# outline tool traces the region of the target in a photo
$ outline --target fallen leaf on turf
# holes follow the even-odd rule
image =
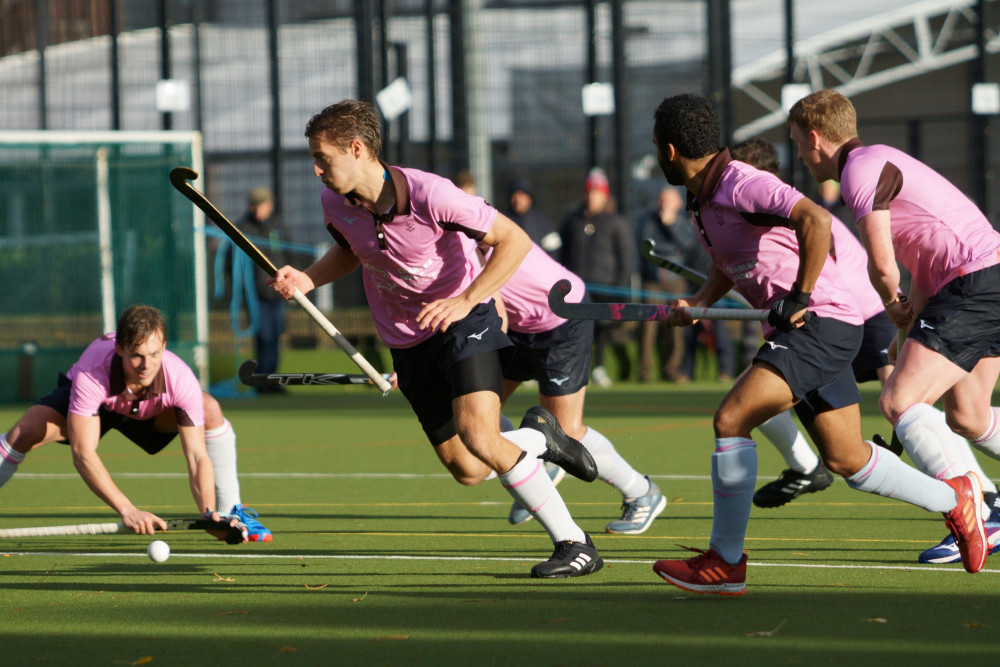
[[[222,576],[217,573],[214,573],[216,579],[212,580],[215,582],[233,582],[236,580],[235,579]]]
[[[329,584],[325,584],[318,586],[309,586],[308,584],[304,584],[305,588],[311,590],[319,590],[327,587],[328,585]]]
[[[290,646],[282,646],[279,650],[279,652],[284,653],[293,653],[297,651],[298,650],[294,647]]]
[[[375,640],[408,640],[410,636],[406,635],[384,635],[375,638]]]
[[[145,656],[131,663],[133,666],[144,665],[153,661],[153,656]]]
[[[871,623],[884,624],[888,623],[887,619],[880,617],[861,619],[861,622]]]
[[[776,634],[781,628],[786,623],[784,618],[773,630],[767,631],[763,631],[749,632],[745,634],[745,636],[760,637],[770,637]]]
[[[367,595],[369,593],[365,592],[360,598],[356,598],[352,599],[352,602],[359,602],[363,600]]]
[[[984,627],[982,624],[975,622],[971,622],[964,625],[965,629],[974,629]]]
[[[220,612],[212,615],[217,617],[220,616],[232,614],[240,614],[247,615],[248,613],[246,610],[238,609],[231,610],[222,612]]]

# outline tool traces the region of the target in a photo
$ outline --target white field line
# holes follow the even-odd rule
[[[200,559],[211,560],[232,559],[255,560],[352,560],[375,561],[422,561],[537,562],[539,558],[448,556],[366,555],[334,554],[228,554],[206,553],[172,553],[170,559]],[[954,567],[914,566],[809,564],[776,563],[749,561],[748,566],[763,567],[825,569],[830,570],[880,570],[952,573],[965,573],[964,569]],[[89,557],[112,558],[133,558],[148,559],[147,553],[95,552],[30,552],[0,551],[0,556]],[[611,559],[604,558],[605,562],[611,564],[625,564],[652,565],[656,560]],[[979,574],[1000,574],[1000,569],[982,569]]]
[[[273,472],[238,473],[240,478],[249,479],[393,479],[411,480],[432,479],[449,479],[453,477],[448,473],[339,473]],[[144,479],[187,479],[187,473],[181,472],[158,473],[154,472],[131,473],[127,472],[114,472],[112,477],[121,478]],[[19,472],[16,476],[16,480],[33,480],[74,479],[80,476],[76,473],[41,473]],[[710,480],[710,475],[660,475],[652,474],[650,478],[669,480]]]

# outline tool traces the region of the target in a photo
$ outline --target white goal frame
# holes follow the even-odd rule
[[[95,146],[97,159],[97,179],[95,184],[98,206],[97,230],[100,250],[102,322],[103,331],[114,331],[118,316],[115,311],[112,272],[113,261],[110,242],[111,227],[106,149],[99,148],[101,144],[187,144],[191,147],[192,168],[200,173],[204,170],[202,136],[200,132],[172,130],[156,131],[47,131],[0,131],[0,146],[7,144],[63,145],[86,144]],[[209,383],[209,322],[205,217],[202,211],[193,206],[195,313],[195,341],[193,355],[195,368],[203,389],[207,390]]]

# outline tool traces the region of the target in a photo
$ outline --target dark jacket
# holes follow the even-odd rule
[[[582,204],[564,217],[560,230],[562,245],[560,262],[588,283],[598,285],[629,286],[636,251],[630,227],[624,218],[612,210],[591,216],[586,214]]]
[[[288,242],[283,225],[275,215],[263,222],[254,219],[247,210],[236,222],[237,228],[255,244],[274,266],[279,267],[289,263],[285,252],[282,247],[282,241]],[[255,265],[254,272],[255,285],[259,301],[271,302],[282,298],[274,289],[265,283],[269,277],[265,271]]]

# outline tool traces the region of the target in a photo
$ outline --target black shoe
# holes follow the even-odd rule
[[[895,432],[893,430],[891,442],[888,444],[880,434],[874,434],[872,439],[875,444],[890,451],[898,457],[902,456],[904,449]]]
[[[556,464],[570,474],[586,482],[591,482],[597,477],[598,471],[593,457],[581,443],[565,434],[555,417],[547,410],[539,406],[530,408],[525,414],[520,425],[521,428],[530,428],[541,432],[546,438],[546,451],[538,457],[543,460]]]
[[[811,473],[802,473],[788,468],[782,472],[778,479],[763,486],[757,490],[753,497],[754,505],[764,508],[778,507],[783,505],[803,494],[821,491],[832,484],[833,478],[831,474],[821,462]]]
[[[553,554],[548,560],[533,567],[530,574],[534,578],[564,578],[582,576],[599,571],[603,566],[603,562],[589,536],[586,536],[586,542],[582,543],[569,540],[557,542]]]

